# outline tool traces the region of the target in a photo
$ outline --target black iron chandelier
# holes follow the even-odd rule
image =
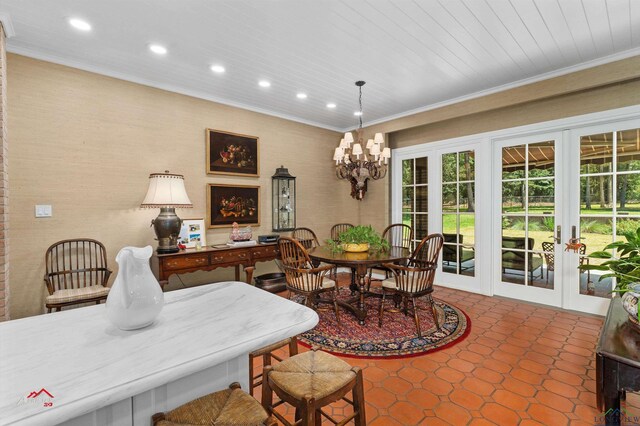
[[[377,180],[385,177],[387,173],[387,163],[391,156],[390,147],[384,147],[384,134],[376,133],[373,139],[369,139],[365,145],[362,133],[362,88],[366,81],[358,81],[354,83],[359,89],[359,110],[356,114],[360,118],[355,141],[352,132],[347,132],[341,140],[339,146],[335,149],[333,158],[336,163],[336,174],[338,178],[351,181],[351,195],[354,199],[362,200],[367,190],[367,183],[369,179]]]

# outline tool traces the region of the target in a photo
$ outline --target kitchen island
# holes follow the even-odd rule
[[[133,331],[121,331],[107,321],[104,304],[0,323],[0,425],[52,425],[62,423],[69,425],[149,425],[152,413],[169,410],[198,397],[226,387],[236,380],[248,390],[248,353],[252,351],[313,328],[318,323],[318,316],[313,310],[240,282],[223,282],[165,293],[165,306],[155,323],[146,328]]]

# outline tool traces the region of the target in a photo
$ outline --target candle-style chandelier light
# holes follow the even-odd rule
[[[366,81],[358,81],[354,84],[359,87],[359,112],[355,113],[359,116],[359,126],[357,130],[355,141],[352,132],[347,132],[341,140],[339,146],[335,149],[333,158],[336,163],[336,174],[338,178],[349,180],[351,184],[351,196],[358,200],[362,200],[367,190],[367,183],[369,179],[377,180],[385,177],[387,172],[387,163],[391,156],[390,147],[384,147],[384,134],[376,133],[373,139],[369,139],[365,144],[363,139],[362,122],[362,88]]]

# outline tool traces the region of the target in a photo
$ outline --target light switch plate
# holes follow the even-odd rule
[[[36,205],[35,208],[35,217],[37,218],[48,217],[52,217],[52,206],[50,205]]]

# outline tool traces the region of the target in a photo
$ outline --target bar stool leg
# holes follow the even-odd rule
[[[254,367],[253,365],[254,361],[254,357],[250,352],[249,357],[249,379],[250,377],[249,384],[249,393],[252,397],[254,393]]]
[[[315,401],[311,396],[304,396],[301,401],[300,407],[301,423],[302,426],[310,426],[314,425],[318,426],[321,424],[316,422],[316,410],[314,409]]]
[[[271,366],[266,366],[263,370],[263,378],[261,387],[262,389],[262,395],[261,402],[263,407],[267,412],[268,416],[273,414],[272,404],[273,406],[273,397],[272,390],[269,384],[268,376],[272,368]]]
[[[356,383],[353,389],[353,400],[354,410],[357,410],[357,414],[354,419],[355,426],[366,426],[366,421],[365,404],[363,384],[363,377],[361,368],[354,366],[352,370],[356,373]]]
[[[291,357],[298,354],[298,345],[297,338],[296,336],[292,336],[289,342],[289,357]]]

